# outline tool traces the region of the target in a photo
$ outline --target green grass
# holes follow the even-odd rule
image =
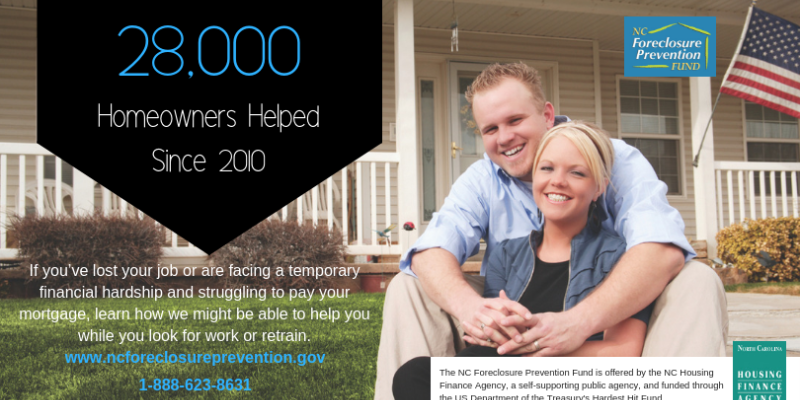
[[[279,299],[233,301],[197,299],[97,299],[75,300],[0,300],[0,399],[109,399],[186,397],[197,398],[346,399],[369,399],[373,397],[377,354],[382,316],[383,294],[351,294],[348,299],[326,299],[320,302],[316,296],[312,301]],[[124,353],[128,351],[135,353],[260,353],[268,352],[288,354],[309,353],[326,354],[323,364],[217,364],[66,364],[64,353]],[[136,342],[122,344],[107,342],[80,342],[77,332],[92,329],[105,329],[116,332],[127,331],[170,330],[177,330],[258,332],[259,341],[251,342],[207,342],[203,339],[196,342]],[[140,391],[142,377],[151,385],[154,378],[178,378],[182,384],[188,378],[210,378],[213,384],[218,378],[249,378],[252,392],[184,391]],[[53,323],[47,320],[27,321],[18,319],[20,309],[85,310],[91,321]],[[166,316],[160,321],[133,320],[135,309],[190,310],[187,321],[172,321]],[[193,320],[191,310],[206,308],[233,308],[234,319],[215,323]],[[307,331],[309,342],[261,342],[261,331],[292,331]],[[94,308],[131,311],[131,320],[94,321]],[[285,321],[263,321],[257,319],[258,311],[268,307],[289,310],[289,318]],[[333,308],[341,311],[342,319],[334,322],[309,319],[312,306],[315,310]],[[368,310],[371,319],[345,323],[344,310]],[[235,308],[252,310],[256,316],[252,321],[235,321]],[[292,308],[306,311],[306,321],[292,321]]]
[[[725,285],[725,291],[731,293],[750,293],[773,294],[780,294],[800,296],[800,282],[760,282],[758,283],[747,283],[731,285]]]

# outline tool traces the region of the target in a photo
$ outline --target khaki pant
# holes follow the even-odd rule
[[[658,357],[667,356],[708,357],[725,356],[728,327],[727,302],[721,281],[711,268],[699,262],[690,261],[657,299],[649,324],[642,356]],[[401,272],[392,281],[387,290],[383,314],[383,324],[378,356],[375,400],[393,399],[392,382],[395,371],[408,360],[421,356],[453,356],[465,347],[462,337],[464,333],[460,323],[428,298],[417,279]],[[464,275],[468,283],[479,293],[483,293],[483,277]]]

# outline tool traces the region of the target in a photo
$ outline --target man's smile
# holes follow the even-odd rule
[[[525,144],[523,144],[518,146],[504,152],[502,154],[508,157],[510,157],[520,152],[525,146]]]

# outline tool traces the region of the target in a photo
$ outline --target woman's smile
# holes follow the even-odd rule
[[[547,193],[545,194],[547,198],[547,199],[554,203],[562,203],[571,200],[572,198],[566,195],[557,193]]]

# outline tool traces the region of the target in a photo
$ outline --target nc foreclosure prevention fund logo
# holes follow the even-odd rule
[[[629,77],[716,77],[716,17],[625,17],[624,27],[625,37],[624,64],[624,76]]]

